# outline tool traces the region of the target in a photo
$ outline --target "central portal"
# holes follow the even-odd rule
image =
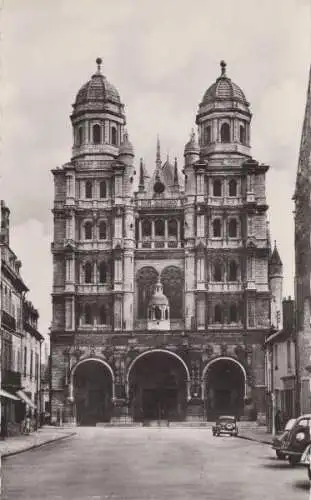
[[[171,420],[183,420],[185,417],[187,394],[187,372],[182,362],[176,357],[168,353],[155,351],[147,353],[138,359],[133,365],[129,375],[130,399],[133,418],[135,421],[168,419]]]

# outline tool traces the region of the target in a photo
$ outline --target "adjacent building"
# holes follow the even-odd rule
[[[3,201],[1,201],[1,220],[0,243],[1,269],[1,385],[0,393],[1,401],[1,432],[3,436],[12,435],[20,433],[26,413],[30,413],[34,421],[35,412],[40,411],[38,395],[40,391],[40,354],[43,338],[37,328],[38,312],[33,308],[32,304],[25,299],[28,289],[22,278],[20,271],[21,267],[21,262],[10,247],[10,211]]]
[[[118,419],[140,420],[167,417],[171,419],[213,419],[219,413],[234,413],[245,419],[264,418],[266,409],[265,340],[270,331],[271,293],[281,313],[280,269],[270,264],[271,252],[267,223],[266,174],[269,167],[253,158],[251,152],[251,114],[250,105],[242,89],[229,78],[223,60],[220,74],[204,93],[195,118],[197,134],[193,131],[184,149],[184,162],[180,169],[177,159],[163,161],[158,138],[154,169],[147,168],[143,160],[134,161],[134,150],[127,133],[125,111],[118,90],[103,76],[99,58],[96,72],[76,95],[71,116],[73,143],[71,160],[53,171],[55,193],[53,213],[54,221],[54,239],[52,246],[54,277],[52,298],[53,318],[51,329],[51,418],[88,425]],[[136,177],[139,188],[134,190]]]
[[[296,313],[297,357],[297,376],[298,380],[297,403],[297,413],[311,413],[311,380],[310,376],[311,370],[311,292],[310,288],[311,268],[311,250],[310,246],[311,236],[310,198],[311,194],[311,90],[311,66],[310,68],[305,113],[302,132],[294,197],[295,207],[295,291]]]

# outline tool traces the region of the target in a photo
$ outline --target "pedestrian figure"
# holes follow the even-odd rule
[[[282,420],[281,411],[278,409],[275,415],[275,429],[276,433],[279,433],[281,430],[282,424]]]

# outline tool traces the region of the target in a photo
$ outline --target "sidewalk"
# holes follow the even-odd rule
[[[247,429],[241,429],[241,430],[238,435],[239,438],[244,439],[255,441],[262,443],[271,445],[273,437],[272,434],[267,432],[266,427],[257,427],[259,428]]]
[[[25,435],[10,437],[0,441],[0,454],[2,457],[6,457],[20,453],[27,450],[41,446],[45,444],[61,440],[67,438],[76,434],[73,430],[66,428],[57,427],[51,426],[44,426],[37,431],[32,433],[28,435]]]

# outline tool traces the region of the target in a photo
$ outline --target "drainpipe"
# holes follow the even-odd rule
[[[274,437],[276,433],[275,424],[275,418],[276,408],[275,401],[274,382],[274,353],[273,344],[271,344],[271,392],[272,412],[272,434]]]

